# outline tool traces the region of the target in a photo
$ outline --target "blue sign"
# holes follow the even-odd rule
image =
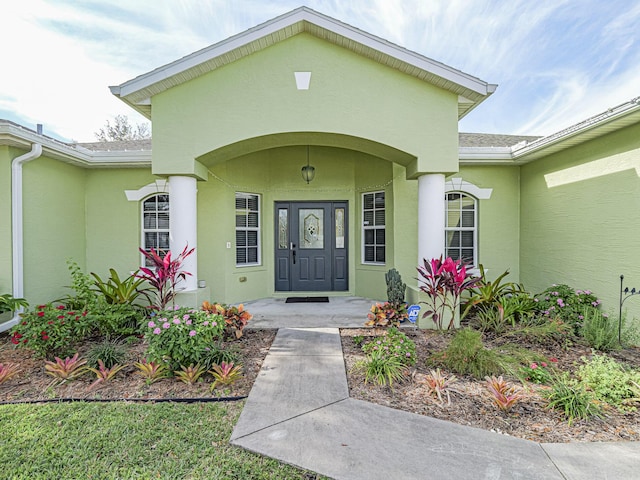
[[[412,323],[416,323],[419,313],[420,309],[420,305],[412,305],[407,308],[408,313],[408,320]]]

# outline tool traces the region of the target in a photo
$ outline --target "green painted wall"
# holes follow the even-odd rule
[[[421,172],[457,172],[457,96],[407,75],[307,34],[300,34],[186,83],[152,97],[154,134],[153,171],[158,174],[195,173],[194,159],[226,146],[246,139],[285,132],[331,132],[372,140],[410,154],[416,160],[408,168],[409,176]],[[312,71],[310,90],[296,90],[294,71]]]
[[[43,156],[23,165],[24,246],[25,256],[24,262],[25,296],[32,305],[53,300],[71,292],[63,287],[70,284],[70,278],[66,261],[71,258],[82,268],[86,267],[85,256],[86,247],[85,230],[85,202],[86,174],[85,170]]]
[[[617,311],[619,292],[619,275],[624,274],[629,286],[640,286],[640,227],[637,219],[640,208],[640,125],[634,125],[523,166],[521,172],[521,218],[520,255],[521,279],[529,289],[540,291],[554,283],[566,283],[576,288],[593,290],[603,301],[605,310]],[[640,299],[631,299],[625,304],[633,316],[640,318]]]
[[[349,150],[313,146],[310,151],[310,163],[316,167],[316,178],[307,186],[300,176],[300,167],[306,163],[306,147],[282,147],[240,157],[229,162],[212,167],[209,182],[198,182],[198,248],[199,278],[206,280],[214,300],[233,302],[272,296],[274,291],[274,202],[279,201],[337,200],[349,202],[349,249],[350,293],[357,294],[384,291],[384,267],[369,267],[361,265],[360,257],[361,193],[370,187],[375,190],[391,181],[392,169],[390,162]],[[236,191],[261,194],[262,222],[261,238],[262,250],[262,266],[235,267],[235,236],[234,197]],[[372,276],[371,271],[380,273],[382,281]],[[393,211],[392,201],[386,211]],[[391,192],[391,185],[386,185],[387,192]],[[225,248],[228,241],[231,245],[230,249]],[[389,247],[393,252],[393,243]]]
[[[493,188],[491,199],[478,200],[478,253],[479,261],[485,268],[488,279],[493,279],[508,269],[510,273],[506,281],[518,282],[520,277],[519,239],[520,231],[520,211],[519,192],[520,172],[518,167],[484,166],[462,166],[459,173],[451,177],[460,178],[475,185],[480,188]]]
[[[86,170],[86,206],[87,214],[86,224],[87,272],[95,271],[104,279],[108,274],[108,268],[115,268],[121,276],[137,269],[141,264],[141,256],[138,249],[141,244],[141,203],[136,201],[127,201],[124,190],[137,190],[153,182],[158,177],[152,176],[149,168],[132,168],[130,169],[104,169]]]
[[[6,146],[0,146],[0,294],[8,293],[12,293],[12,276],[11,209],[11,161],[20,153]]]

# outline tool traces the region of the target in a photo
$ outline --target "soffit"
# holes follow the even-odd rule
[[[464,116],[495,91],[496,86],[424,56],[399,46],[305,7],[301,7],[272,20],[135,78],[118,86],[110,87],[112,93],[149,118],[151,114],[151,97],[159,93],[205,74],[299,34],[304,32],[356,53],[360,55],[458,95],[459,119]]]

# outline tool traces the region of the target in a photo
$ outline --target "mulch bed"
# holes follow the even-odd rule
[[[7,333],[0,335],[0,363],[14,362],[20,365],[21,372],[15,377],[0,385],[0,401],[24,401],[68,398],[81,399],[126,399],[130,400],[143,399],[240,397],[248,395],[277,331],[245,329],[244,335],[238,340],[228,342],[228,346],[238,350],[244,374],[237,382],[230,386],[210,391],[211,379],[191,385],[186,384],[174,378],[166,378],[149,385],[137,374],[133,363],[143,358],[145,348],[141,339],[128,347],[127,367],[109,381],[90,388],[95,379],[94,373],[86,374],[76,380],[61,385],[51,386],[52,377],[45,374],[43,361],[34,357],[28,350],[14,348]],[[80,357],[85,356],[87,352],[98,340],[85,342],[79,350]]]
[[[540,394],[542,385],[529,384],[524,396],[509,412],[503,412],[494,406],[483,383],[469,376],[456,375],[458,379],[451,394],[451,405],[441,405],[436,397],[430,396],[428,390],[421,381],[436,366],[425,361],[434,353],[444,350],[451,338],[451,334],[440,334],[431,330],[402,329],[416,344],[417,362],[406,381],[391,388],[364,383],[364,374],[353,371],[354,363],[365,358],[361,349],[353,340],[354,336],[361,335],[365,337],[365,343],[372,337],[383,333],[377,329],[346,329],[341,331],[343,348],[351,397],[397,409],[539,442],[556,442],[640,441],[640,412],[624,413],[612,408],[606,409],[602,419],[576,420],[570,426],[560,413],[546,408],[546,402]],[[534,348],[548,358],[556,357],[561,368],[571,371],[580,363],[580,357],[591,355],[591,350],[586,346],[577,344],[565,349],[558,346],[521,345],[523,347]],[[640,349],[632,348],[612,354],[616,359],[640,369]],[[484,344],[489,348],[499,348],[499,340],[487,339]]]
[[[603,419],[593,418],[587,421],[576,421],[570,426],[560,413],[545,408],[546,403],[540,394],[541,386],[530,384],[523,399],[508,413],[501,412],[493,405],[482,382],[460,375],[451,396],[451,405],[440,405],[436,398],[432,397],[421,381],[433,366],[426,362],[430,355],[445,348],[452,336],[428,330],[402,329],[416,344],[418,362],[406,381],[391,388],[365,384],[363,374],[353,372],[353,364],[364,357],[361,348],[355,345],[352,337],[358,335],[369,337],[383,334],[382,329],[341,329],[342,339],[351,397],[402,410],[540,442],[640,441],[640,416],[638,412],[623,413],[613,409],[606,410]],[[92,374],[62,385],[50,386],[52,378],[44,373],[43,362],[33,357],[28,350],[14,349],[7,334],[0,334],[0,363],[14,362],[20,365],[21,371],[16,377],[0,385],[0,402],[60,399],[64,398],[87,399],[184,399],[247,396],[276,334],[276,330],[246,329],[242,339],[229,343],[239,351],[244,375],[236,384],[224,389],[209,390],[211,379],[190,386],[170,377],[149,385],[136,373],[134,366],[128,366],[111,381],[90,389],[94,379]],[[577,344],[567,348],[554,345],[544,347],[534,344],[521,346],[537,350],[547,357],[556,357],[560,366],[570,370],[580,363],[580,357],[591,355],[589,347]],[[640,349],[633,348],[612,353],[616,359],[636,368],[640,368]],[[130,345],[127,363],[131,364],[144,356],[144,344],[140,341]],[[92,346],[92,342],[86,342],[80,350],[81,357]],[[485,345],[498,348],[497,339],[486,339]]]

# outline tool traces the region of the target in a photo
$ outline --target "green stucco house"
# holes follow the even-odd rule
[[[640,229],[636,220],[640,207],[640,97],[548,137],[458,133],[458,121],[495,92],[497,86],[303,7],[111,88],[113,94],[152,121],[154,141],[66,144],[11,122],[0,120],[0,293],[10,292],[35,304],[61,297],[69,280],[66,260],[72,259],[88,272],[133,271],[144,261],[137,248],[181,251],[187,245],[197,247],[184,268],[193,274],[184,285],[183,301],[195,305],[205,299],[230,303],[308,292],[385,299],[384,272],[395,266],[416,295],[415,267],[419,260],[444,254],[486,266],[489,278],[510,269],[510,281],[519,281],[535,293],[556,282],[592,290],[604,299],[605,309],[617,309],[621,275],[640,286]],[[640,317],[640,302],[628,302],[629,311]]]

